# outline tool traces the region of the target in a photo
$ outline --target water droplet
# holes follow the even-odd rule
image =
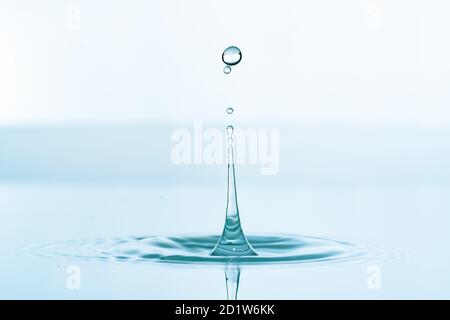
[[[230,107],[226,109],[226,111],[228,114],[232,114],[234,111],[234,109]]]
[[[232,127],[234,126],[230,125],[228,126],[227,127],[227,133],[230,135],[234,134],[233,133],[234,128]]]
[[[230,66],[228,66],[228,65],[224,67],[223,71],[225,74],[229,74],[231,71],[232,70]]]
[[[242,59],[242,55],[241,51],[238,47],[234,46],[230,46],[223,51],[222,58],[223,62],[229,66],[237,65],[241,60]]]

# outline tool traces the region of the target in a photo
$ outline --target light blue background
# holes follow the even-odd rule
[[[374,244],[393,257],[381,265],[381,290],[368,290],[366,265],[335,265],[327,267],[276,267],[243,269],[239,298],[448,298],[450,199],[450,40],[449,3],[445,1],[318,1],[132,1],[1,1],[0,12],[0,298],[225,298],[224,277],[220,269],[182,268],[56,260],[33,257],[18,248],[35,242],[142,234],[219,233],[224,222],[226,169],[221,166],[174,166],[170,160],[170,134],[176,128],[191,128],[193,121],[202,121],[205,127],[225,127],[230,120],[243,128],[274,128],[280,130],[280,174],[273,176],[259,176],[259,167],[247,165],[237,168],[241,216],[246,233],[289,233],[313,235]],[[241,47],[244,59],[227,77],[222,73],[221,51],[231,44]],[[66,289],[66,266],[79,264],[82,274],[82,290]],[[224,109],[232,104],[236,113],[230,118]]]

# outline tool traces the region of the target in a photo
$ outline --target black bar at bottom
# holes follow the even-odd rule
[[[393,300],[325,300],[321,301],[315,300],[243,300],[231,301],[209,300],[25,300],[21,301],[15,300],[0,301],[0,307],[3,312],[12,311],[16,317],[25,312],[30,312],[34,315],[54,313],[61,309],[61,315],[79,316],[84,319],[87,315],[99,314],[104,316],[109,314],[128,319],[133,316],[137,316],[141,319],[209,319],[299,319],[310,313],[320,316],[328,316],[332,317],[341,316],[349,317],[353,316],[363,319],[369,316],[387,317],[386,307],[390,310],[397,309],[402,312],[403,316],[411,312],[416,316],[422,311],[428,313],[446,309],[450,306],[448,300],[435,301],[429,300],[425,301]]]

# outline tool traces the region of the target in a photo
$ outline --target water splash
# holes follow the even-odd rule
[[[241,276],[241,267],[250,265],[257,266],[264,266],[274,264],[323,265],[330,265],[342,263],[362,265],[373,264],[379,264],[388,257],[387,253],[381,251],[371,246],[314,237],[289,235],[248,235],[248,240],[258,255],[243,255],[239,256],[211,255],[211,249],[222,240],[218,235],[182,235],[178,236],[141,236],[107,239],[90,239],[38,244],[23,248],[38,256],[63,259],[71,259],[87,261],[99,261],[113,263],[132,263],[143,264],[164,263],[201,266],[219,266],[224,269],[227,299],[237,299],[237,295]]]
[[[116,238],[85,239],[37,244],[29,246],[24,249],[38,256],[54,258],[61,258],[88,261],[99,261],[136,263],[143,264],[164,263],[190,265],[226,266],[232,264],[243,266],[249,265],[292,264],[309,265],[346,263],[357,264],[378,263],[387,259],[387,253],[383,252],[372,246],[323,238],[307,236],[274,234],[256,235],[248,235],[247,238],[258,255],[240,256],[220,256],[210,255],[211,251],[220,239],[220,235],[210,235],[149,236],[135,236]]]
[[[239,213],[237,197],[235,170],[234,162],[233,145],[234,140],[233,135],[234,127],[230,125],[227,128],[227,154],[228,164],[227,199],[225,223],[221,237],[211,253],[214,256],[253,256],[257,254],[248,241],[242,229]]]
[[[145,236],[108,239],[87,239],[34,245],[26,248],[37,255],[42,256],[60,258],[71,258],[80,260],[118,262],[147,263],[196,264],[217,265],[224,267],[227,292],[227,299],[237,299],[242,266],[247,265],[288,264],[329,264],[342,262],[363,263],[373,263],[382,261],[387,257],[386,253],[369,246],[323,238],[291,235],[245,235],[241,225],[238,205],[233,145],[234,141],[233,135],[234,129],[230,124],[227,128],[227,198],[225,222],[221,236],[217,235],[164,236]],[[232,71],[231,66],[237,65],[242,60],[242,54],[239,48],[232,46],[223,51],[222,59],[225,64],[223,72],[228,74]],[[230,115],[234,112],[233,108],[227,108],[226,112]]]

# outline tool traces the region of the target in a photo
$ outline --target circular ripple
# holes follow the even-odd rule
[[[36,245],[28,247],[33,253],[41,256],[65,258],[72,258],[86,260],[128,262],[146,263],[155,262],[181,264],[226,264],[230,263],[249,264],[314,263],[326,263],[350,261],[362,261],[373,260],[377,254],[369,248],[352,243],[322,238],[290,235],[250,235],[246,237],[258,254],[257,256],[215,256],[209,255],[219,239],[220,235],[193,235],[191,236],[169,236],[165,237],[155,236],[132,237],[108,239],[93,239],[69,241]]]

